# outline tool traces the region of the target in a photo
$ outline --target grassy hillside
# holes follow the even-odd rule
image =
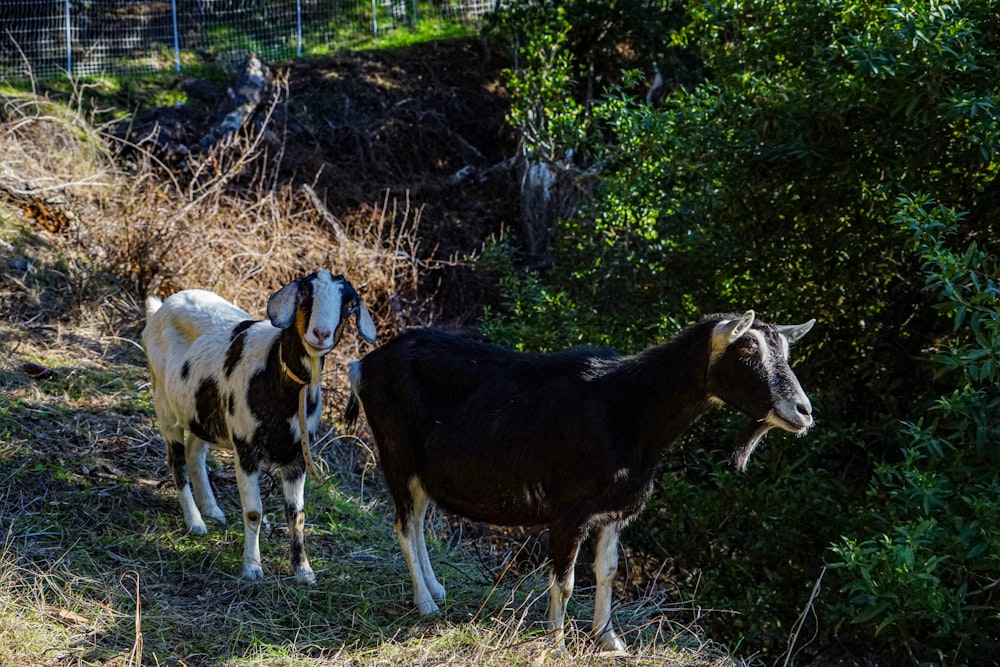
[[[186,534],[156,427],[139,340],[143,294],[197,286],[212,289],[261,315],[269,293],[292,277],[323,267],[345,272],[373,308],[383,341],[401,326],[428,323],[440,281],[432,272],[455,265],[420,253],[423,210],[402,197],[378,192],[352,216],[336,217],[299,181],[279,176],[279,159],[260,133],[239,140],[222,159],[192,159],[183,170],[167,167],[148,145],[122,143],[96,118],[128,118],[128,111],[89,113],[80,90],[64,99],[10,90],[0,96],[0,556],[0,665],[512,665],[537,663],[544,656],[545,574],[542,561],[517,557],[524,541],[473,527],[433,510],[431,552],[450,597],[440,614],[422,620],[412,607],[409,579],[392,530],[392,513],[366,433],[342,435],[337,420],[345,402],[344,363],[367,349],[350,334],[328,360],[323,433],[313,450],[324,471],[323,484],[307,484],[307,552],[319,578],[315,587],[299,587],[290,575],[279,484],[272,476],[261,477],[268,523],[262,536],[265,581],[247,584],[238,578],[243,538],[231,456],[214,453],[211,478],[230,523],[200,538]],[[628,656],[601,656],[585,635],[593,602],[584,575],[571,605],[570,655],[549,664],[739,664],[699,635],[700,610],[670,604],[667,594],[651,591],[615,611],[633,652]]]

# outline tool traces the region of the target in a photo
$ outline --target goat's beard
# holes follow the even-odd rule
[[[775,426],[766,420],[762,422],[751,422],[744,431],[744,435],[740,440],[745,443],[736,449],[733,455],[733,463],[740,472],[746,472],[748,461],[752,453],[763,439],[766,433]]]

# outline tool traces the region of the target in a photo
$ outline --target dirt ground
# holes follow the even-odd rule
[[[517,134],[506,121],[510,101],[503,83],[504,62],[490,56],[480,39],[428,43],[387,51],[378,50],[325,57],[312,57],[268,64],[279,101],[268,120],[271,147],[280,152],[282,180],[310,186],[329,211],[346,225],[366,218],[389,200],[409,207],[408,220],[419,217],[419,257],[435,262],[436,270],[427,273],[424,292],[433,293],[438,319],[467,328],[484,305],[495,299],[495,285],[468,270],[466,259],[480,251],[487,240],[508,234],[519,225],[520,160]],[[194,146],[226,109],[224,88],[207,82],[182,78],[176,84],[187,93],[189,104],[141,111],[123,131],[133,141],[152,136],[163,146]],[[259,126],[267,105],[261,104],[254,120]]]

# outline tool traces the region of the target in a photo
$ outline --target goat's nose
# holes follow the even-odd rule
[[[811,418],[812,411],[811,408],[811,404],[807,401],[798,401],[795,406],[797,412],[804,417]]]
[[[313,334],[319,342],[323,342],[331,336],[331,331],[329,328],[316,326],[317,327],[313,327]]]

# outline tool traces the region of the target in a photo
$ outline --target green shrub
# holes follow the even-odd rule
[[[864,626],[863,633],[920,662],[962,663],[983,655],[996,655],[1000,645],[1000,624],[995,587],[1000,571],[1000,390],[1000,319],[998,282],[1000,263],[976,242],[959,239],[960,214],[923,197],[902,197],[893,224],[911,232],[909,247],[921,258],[927,289],[938,300],[937,309],[954,322],[954,333],[931,353],[942,386],[953,388],[933,402],[923,417],[904,423],[901,436],[902,458],[878,464],[870,487],[868,504],[876,509],[858,536],[842,538],[832,547],[845,600],[833,608],[840,619]]]
[[[738,476],[726,464],[741,421],[725,411],[711,417],[669,454],[645,517],[623,536],[634,554],[670,560],[682,593],[706,607],[739,613],[706,616],[717,635],[775,656],[791,648],[789,635],[825,565],[836,565],[814,605],[822,647],[840,646],[856,659],[973,662],[998,640],[994,583],[1000,575],[988,527],[997,525],[995,351],[997,343],[994,257],[1000,221],[1000,104],[1000,13],[991,2],[874,4],[859,0],[687,1],[683,26],[672,15],[657,26],[672,48],[697,55],[706,80],[674,86],[662,108],[649,108],[637,93],[639,75],[627,74],[590,101],[569,76],[546,87],[544,109],[568,122],[559,127],[601,175],[576,216],[560,222],[549,270],[522,271],[510,249],[497,253],[506,297],[486,317],[485,331],[500,342],[530,349],[552,349],[575,343],[606,343],[630,353],[667,337],[705,312],[754,309],[768,320],[792,323],[816,316],[818,326],[793,354],[796,370],[815,407],[817,426],[802,440],[775,433],[755,455],[748,475]],[[922,191],[970,211],[966,218],[916,198],[899,201],[900,194]],[[565,41],[583,50],[588,28],[571,22]],[[514,82],[515,104],[530,105],[530,94]],[[591,57],[571,49],[571,71]]]

